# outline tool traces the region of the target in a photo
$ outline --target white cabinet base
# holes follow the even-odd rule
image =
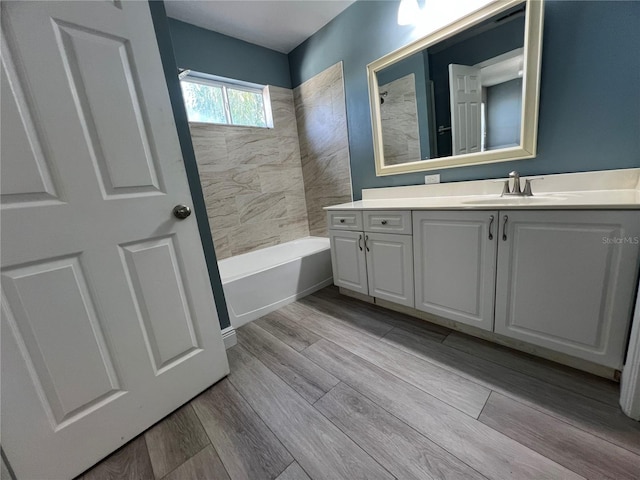
[[[407,306],[414,306],[413,257],[413,244],[411,234],[411,211],[329,211],[327,215],[331,248],[331,258],[335,285],[362,294],[383,298]]]
[[[493,331],[494,313],[497,230],[497,211],[422,211],[413,213],[414,262],[416,299],[414,308],[489,331]]]
[[[616,369],[621,369],[632,310],[638,264],[640,225],[638,213],[625,211],[502,211],[500,221],[501,230],[498,251],[495,314],[495,333],[537,345]]]
[[[619,380],[632,312],[640,253],[640,212],[633,210],[475,210],[437,211],[412,211],[412,229],[408,228],[406,216],[384,211],[363,213],[364,232],[331,232],[336,286],[356,292],[382,306],[608,378]],[[406,257],[411,250],[393,237],[413,237],[414,304],[406,293]],[[412,235],[385,234],[390,238],[376,243],[374,229],[399,229]],[[360,235],[369,236],[373,252],[361,252],[358,242]],[[631,385],[640,374],[631,372],[627,384]],[[376,260],[375,250],[381,250],[381,261]]]
[[[620,374],[619,370],[607,367],[562,353],[497,334],[415,309],[396,304],[396,303],[370,297],[372,303],[386,309],[406,314],[416,318],[485,340],[564,365],[602,377],[612,380],[619,380]],[[341,288],[339,293],[363,300],[362,296],[346,289]]]
[[[369,294],[374,297],[413,307],[414,303],[413,260],[413,253],[412,236],[404,235],[377,233],[365,233],[366,258]]]
[[[367,274],[364,247],[364,235],[362,232],[342,231],[331,230],[330,235],[331,255],[334,283],[337,286],[350,289],[356,292],[364,294],[368,294]]]

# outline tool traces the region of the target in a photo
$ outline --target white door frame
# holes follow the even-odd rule
[[[623,411],[626,415],[636,420],[640,421],[640,297],[637,297],[636,302],[630,337],[629,346],[621,380],[621,387],[620,404]],[[640,281],[639,283],[639,294],[640,292]]]

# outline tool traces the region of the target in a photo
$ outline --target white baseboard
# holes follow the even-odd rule
[[[222,334],[223,340],[225,347],[225,349],[229,349],[237,344],[237,337],[235,327],[230,326],[222,330]]]
[[[339,288],[339,293],[343,295],[351,297],[368,303],[375,304],[375,298],[371,296],[340,287]]]

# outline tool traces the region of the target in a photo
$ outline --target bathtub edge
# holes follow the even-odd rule
[[[283,299],[277,301],[273,303],[245,313],[237,317],[232,308],[229,311],[231,326],[236,329],[284,306],[294,302],[299,299],[311,294],[329,285],[333,284],[333,277],[330,277],[306,289]]]

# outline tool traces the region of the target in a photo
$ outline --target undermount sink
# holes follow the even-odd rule
[[[566,197],[556,196],[530,196],[526,197],[514,196],[500,196],[498,197],[484,198],[465,201],[460,203],[472,205],[522,205],[520,206],[543,204],[553,204],[561,202],[567,199]]]

